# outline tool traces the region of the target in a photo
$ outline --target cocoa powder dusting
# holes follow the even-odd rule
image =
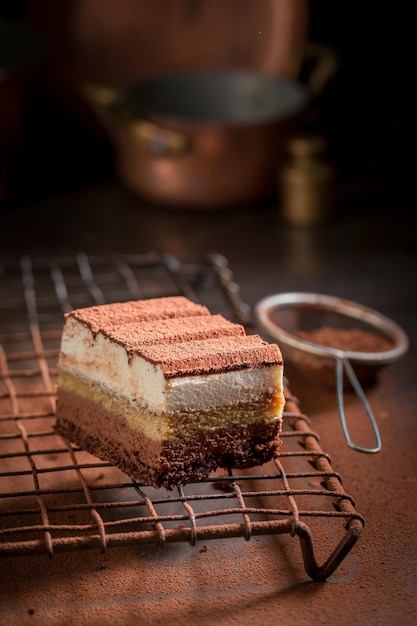
[[[365,352],[377,352],[386,351],[392,348],[392,344],[388,339],[377,333],[372,331],[367,331],[357,328],[351,328],[341,329],[329,327],[319,327],[308,331],[300,330],[296,331],[293,335],[316,344],[339,349],[346,351]]]
[[[394,346],[387,338],[373,331],[368,331],[358,328],[335,328],[327,326],[323,326],[307,330],[299,330],[293,333],[299,338],[321,346],[338,349],[350,352],[375,353],[382,352],[390,349]],[[335,384],[335,361],[333,356],[318,356],[299,349],[294,349],[287,356],[287,370],[291,368],[290,360],[306,377],[313,376],[315,380],[325,387],[334,388]],[[375,379],[376,366],[358,363],[352,363],[355,372],[362,385],[373,383]],[[343,385],[347,390],[351,387],[350,383],[345,377]],[[290,372],[292,379],[295,372]]]

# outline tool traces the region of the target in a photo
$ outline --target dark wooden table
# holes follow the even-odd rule
[[[113,180],[9,209],[0,217],[0,248],[2,256],[30,254],[115,253],[170,252],[185,261],[198,259],[208,251],[226,255],[241,290],[242,298],[251,306],[268,294],[287,291],[312,291],[341,296],[370,306],[389,316],[404,328],[410,339],[410,350],[404,358],[382,370],[376,383],[367,392],[381,431],[383,449],[378,455],[363,455],[348,448],[341,434],[334,393],[293,379],[292,389],[319,434],[322,448],[330,454],[335,470],[342,475],[346,491],[355,497],[357,510],[365,517],[365,528],[358,543],[332,577],[323,584],[309,580],[299,562],[289,563],[272,549],[268,540],[256,540],[244,551],[240,542],[212,542],[206,553],[170,545],[162,553],[146,548],[56,555],[53,559],[21,557],[0,561],[2,608],[0,622],[7,624],[182,624],[186,623],[215,624],[356,624],[395,625],[416,623],[417,528],[415,511],[417,430],[416,354],[417,328],[417,260],[415,202],[408,176],[386,175],[373,179],[357,179],[341,185],[340,203],[333,221],[307,231],[284,224],[276,203],[226,212],[191,213],[153,207],[133,197]],[[351,420],[363,419],[360,403],[352,393],[347,399]],[[159,576],[160,582],[156,589],[146,582]]]

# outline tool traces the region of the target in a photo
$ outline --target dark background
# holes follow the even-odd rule
[[[407,3],[354,2],[326,0],[310,0],[309,39],[329,44],[336,52],[340,61],[339,71],[326,88],[316,104],[315,128],[324,133],[329,140],[331,157],[337,167],[341,180],[377,179],[389,186],[391,181],[401,179],[401,185],[395,184],[395,193],[402,193],[411,181],[415,167],[414,124],[415,107],[412,60],[413,24]],[[112,149],[105,139],[80,122],[76,115],[41,80],[33,87],[33,99],[25,119],[27,139],[22,153],[18,155],[19,180],[24,182],[14,192],[11,204],[35,199],[85,185],[113,176]],[[25,22],[27,18],[27,3],[23,1],[0,2],[0,17]]]
[[[323,125],[334,142],[339,160],[344,169],[352,172],[411,171],[415,165],[410,162],[415,153],[411,132],[414,125],[415,105],[412,62],[413,58],[411,24],[406,3],[398,3],[394,7],[391,3],[359,2],[334,2],[322,0],[311,0],[311,38],[324,41],[336,50],[341,60],[340,72],[331,83],[322,100],[321,119]]]

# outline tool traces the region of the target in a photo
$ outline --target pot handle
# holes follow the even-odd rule
[[[323,91],[331,79],[338,71],[340,63],[337,53],[331,47],[321,43],[315,42],[307,42],[305,47],[303,56],[304,62],[310,65],[309,75],[304,81],[309,93],[311,99],[317,98]]]
[[[99,121],[110,134],[113,134],[116,128],[122,123],[126,122],[130,117],[129,111],[123,91],[120,89],[88,83],[83,85],[81,89],[82,93],[93,110]]]
[[[147,149],[153,156],[160,157],[173,157],[181,155],[187,152],[191,145],[191,141],[190,136],[183,132],[165,128],[156,123],[146,120],[138,120],[130,122],[130,129],[137,142],[139,147]]]
[[[93,109],[97,117],[109,134],[113,135],[120,126],[128,126],[139,147],[147,149],[152,156],[167,157],[177,156],[187,152],[191,144],[191,139],[186,133],[162,127],[158,124],[145,119],[134,119],[130,112],[123,90],[114,88],[91,84],[83,86],[83,93]]]

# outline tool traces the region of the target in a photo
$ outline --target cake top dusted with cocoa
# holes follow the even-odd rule
[[[73,319],[90,329],[95,338],[100,335],[125,348],[129,361],[136,356],[142,357],[151,364],[160,366],[166,378],[178,377],[197,374],[206,374],[258,368],[282,364],[282,357],[278,346],[265,342],[257,335],[246,336],[243,326],[231,322],[220,315],[211,315],[207,308],[182,297],[169,297],[97,306],[76,310],[67,315],[67,323]]]
[[[170,345],[163,343],[150,346],[144,346],[140,351],[140,355],[152,363],[161,364],[165,377],[183,376],[191,374],[198,374],[213,373],[246,369],[254,369],[283,363],[280,351],[277,345],[264,342],[257,334],[249,336],[223,337]]]
[[[112,340],[124,346],[130,357],[135,353],[141,352],[141,347],[158,344],[170,344],[231,336],[245,336],[244,326],[230,322],[221,315],[197,315],[192,317],[181,317],[162,319],[144,322],[131,322],[100,331]]]
[[[165,297],[146,300],[132,301],[103,305],[99,305],[75,310],[65,316],[68,317],[73,317],[88,326],[94,334],[101,330],[105,332],[114,327],[129,323],[182,317],[210,315],[210,313],[205,306],[195,303],[182,296]]]

